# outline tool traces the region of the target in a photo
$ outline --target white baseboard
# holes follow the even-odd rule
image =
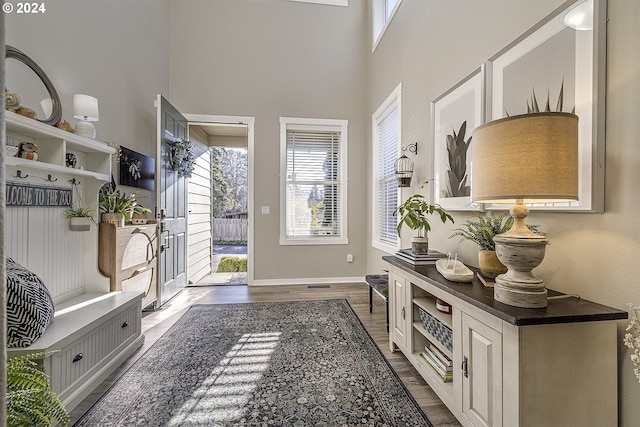
[[[332,284],[355,283],[365,283],[364,277],[331,277],[329,278],[305,278],[283,279],[269,279],[255,280],[248,285],[253,286],[262,286],[285,285],[297,285],[320,284]]]

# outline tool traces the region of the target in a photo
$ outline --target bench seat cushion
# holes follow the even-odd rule
[[[54,305],[49,292],[43,282],[37,275],[8,257],[6,263],[7,285],[7,347],[28,347],[41,336],[54,317]]]
[[[386,297],[388,296],[388,274],[374,274],[370,275],[365,275],[365,279],[368,284],[380,294]]]

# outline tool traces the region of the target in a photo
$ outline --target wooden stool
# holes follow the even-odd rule
[[[365,280],[369,287],[369,303],[370,313],[372,313],[373,307],[373,291],[385,300],[386,310],[386,318],[387,332],[389,332],[389,321],[388,298],[388,274],[374,274],[372,275],[366,275]]]

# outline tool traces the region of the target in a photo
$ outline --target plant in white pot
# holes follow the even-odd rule
[[[399,221],[397,227],[398,236],[400,236],[401,230],[404,225],[408,226],[409,228],[417,231],[417,236],[412,238],[412,250],[415,255],[428,254],[428,233],[431,229],[431,224],[428,217],[436,213],[444,224],[448,220],[454,223],[454,219],[448,214],[446,210],[439,205],[428,202],[425,196],[418,194],[413,194],[392,213],[399,216]]]
[[[496,255],[494,239],[495,235],[507,232],[512,227],[513,219],[508,212],[493,213],[491,210],[483,213],[474,213],[474,218],[467,219],[465,225],[454,230],[455,231],[449,238],[459,236],[464,240],[468,240],[478,245],[480,248],[478,255],[478,265],[483,275],[488,278],[494,278],[500,274],[506,273],[507,267],[499,261]],[[537,225],[527,225],[532,232],[537,233]]]
[[[69,220],[70,231],[89,231],[91,223],[96,224],[94,217],[94,213],[92,209],[80,206],[72,205],[67,208],[63,212],[66,219],[70,219]]]

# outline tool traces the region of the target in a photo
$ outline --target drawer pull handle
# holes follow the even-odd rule
[[[73,358],[72,362],[74,363],[79,361],[83,359],[84,355],[83,353],[79,353]]]
[[[121,327],[124,328],[129,326],[129,322],[128,321],[124,321]]]

